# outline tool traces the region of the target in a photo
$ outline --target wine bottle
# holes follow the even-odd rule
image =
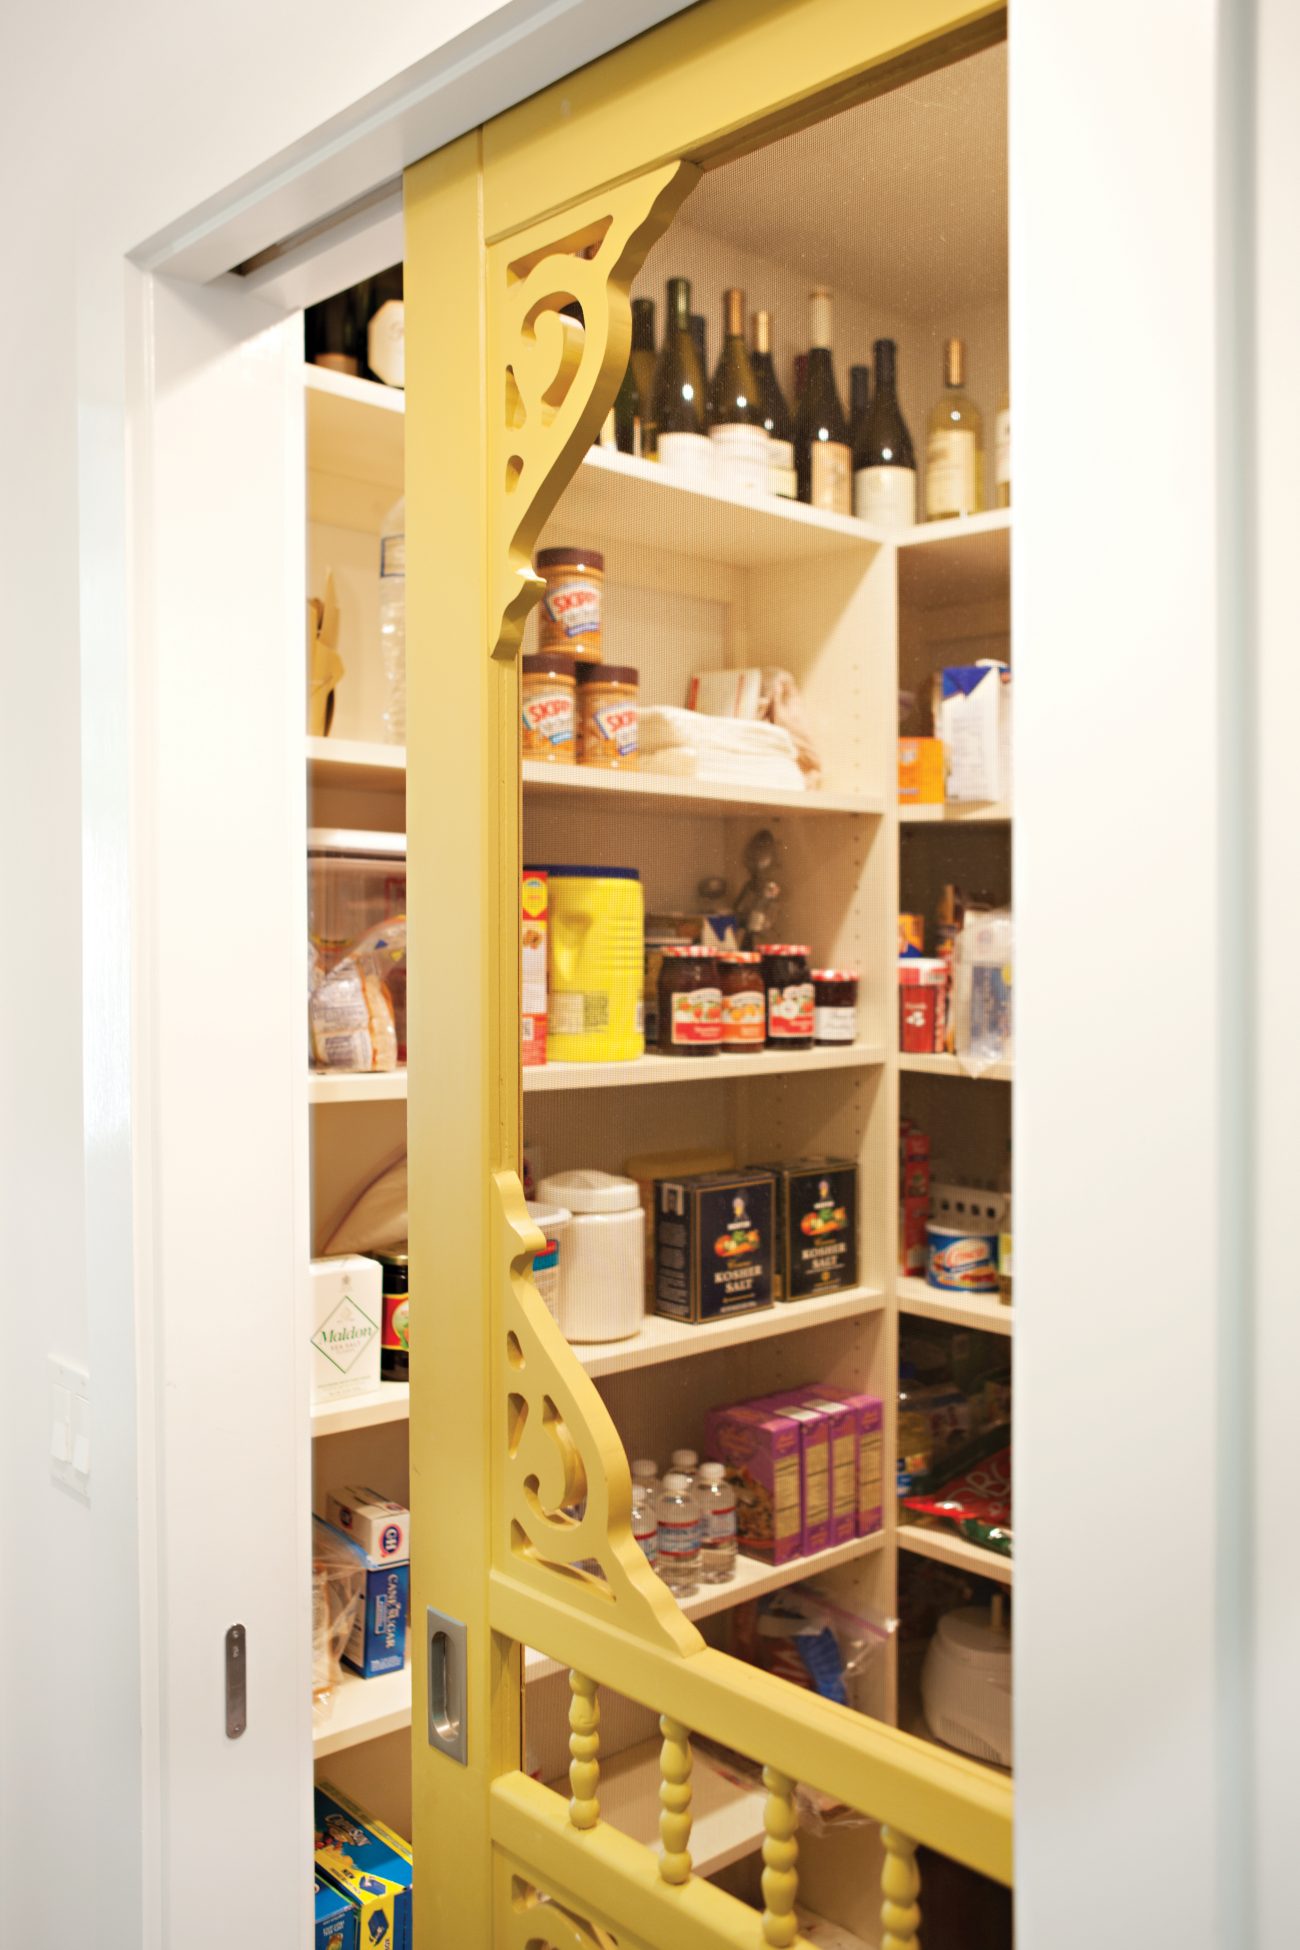
[[[708,366],[707,347],[707,322],[704,314],[691,312],[689,321],[691,334],[699,363],[701,372],[705,377],[707,387]],[[706,425],[707,423],[707,395],[706,397]]]
[[[943,367],[943,391],[931,411],[928,426],[925,502],[927,521],[968,515],[982,508],[982,417],[978,408],[965,392],[965,342],[952,338],[945,341]]]
[[[1011,470],[1009,394],[1004,391],[994,425],[994,473],[996,505],[1004,508],[1011,506]]]
[[[360,372],[360,335],[355,294],[352,289],[335,294],[308,310],[308,325],[311,362],[337,372],[355,376]]]
[[[751,362],[758,394],[762,422],[768,435],[768,459],[770,492],[784,498],[797,498],[797,479],[794,462],[793,419],[776,377],[771,348],[771,321],[769,312],[760,311],[755,314],[753,323],[754,345]]]
[[[734,288],[725,291],[723,349],[710,386],[708,405],[709,433],[714,447],[715,473],[718,482],[738,495],[757,496],[768,494],[768,435],[762,422],[757,385],[744,336],[744,292]]]
[[[856,461],[870,403],[870,367],[864,364],[854,364],[849,367],[849,407],[848,412],[850,444]]]
[[[644,458],[652,453],[651,420],[655,362],[654,341],[654,304],[651,299],[639,298],[632,301],[632,340],[628,364],[614,407],[617,445],[621,452]]]
[[[860,518],[887,529],[911,527],[916,521],[916,463],[911,438],[899,407],[896,390],[895,343],[887,338],[874,342],[876,390],[865,419],[861,441],[854,441],[854,513]]]
[[[366,328],[367,376],[380,383],[397,388],[404,388],[404,312],[403,267],[399,262],[370,281],[369,294],[369,313]]]
[[[826,511],[845,514],[852,512],[852,460],[847,425],[835,381],[831,348],[831,294],[822,287],[811,292],[811,345],[807,357],[806,385],[797,406],[795,447],[800,499]]]
[[[705,384],[691,329],[690,282],[682,278],[668,279],[665,334],[654,373],[653,416],[657,459],[666,469],[687,479],[711,480],[712,450],[706,433]]]

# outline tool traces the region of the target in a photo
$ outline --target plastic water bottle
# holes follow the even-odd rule
[[[669,1587],[680,1597],[696,1591],[700,1562],[700,1507],[687,1476],[673,1470],[666,1477],[656,1503],[657,1527],[657,1571]]]
[[[386,683],[386,699],[383,718],[386,739],[395,744],[406,744],[405,583],[405,505],[403,496],[388,512],[382,524],[380,546],[380,601],[379,618],[382,660]]]
[[[657,1534],[658,1524],[654,1491],[643,1482],[634,1478],[632,1484],[632,1502],[631,1521],[634,1540],[641,1548],[651,1566],[655,1568],[657,1559]]]
[[[701,1510],[701,1575],[704,1582],[713,1583],[725,1582],[734,1576],[737,1553],[737,1527],[735,1498],[732,1486],[726,1481],[724,1466],[717,1462],[706,1462],[700,1466],[694,1492]]]
[[[671,1469],[686,1476],[690,1481],[694,1481],[699,1461],[697,1451],[687,1448],[673,1450],[671,1457]]]
[[[657,1495],[660,1485],[657,1464],[653,1459],[634,1459],[629,1467],[634,1487],[639,1483],[648,1497],[652,1500]]]

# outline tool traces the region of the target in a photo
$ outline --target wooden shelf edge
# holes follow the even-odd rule
[[[380,1426],[409,1419],[410,1407],[409,1382],[386,1382],[378,1390],[311,1404],[312,1438],[323,1437],[369,1427]]]
[[[945,1291],[932,1287],[924,1280],[900,1276],[895,1285],[896,1304],[900,1313],[934,1319],[995,1334],[1010,1335],[1013,1331],[1014,1308],[1002,1303],[996,1296]]]
[[[899,1071],[906,1074],[937,1075],[975,1083],[990,1082],[1011,1082],[1015,1065],[1011,1062],[997,1063],[976,1075],[969,1073],[952,1054],[899,1052],[897,1058]]]
[[[1013,1581],[1013,1560],[968,1542],[965,1538],[937,1529],[928,1529],[918,1524],[900,1522],[895,1533],[898,1549],[1010,1585]]]
[[[412,1715],[412,1687],[410,1664],[400,1671],[368,1679],[346,1672],[333,1689],[330,1713],[313,1731],[313,1748],[317,1759],[409,1727]]]

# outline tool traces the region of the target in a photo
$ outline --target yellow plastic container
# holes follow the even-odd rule
[[[550,866],[550,900],[548,1060],[588,1062],[633,1060],[644,1054],[643,1000],[644,900],[638,872],[629,868]]]

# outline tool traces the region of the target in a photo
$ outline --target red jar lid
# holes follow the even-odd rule
[[[763,956],[808,957],[810,953],[810,947],[806,944],[764,944],[760,951]]]
[[[757,951],[722,950],[717,952],[717,960],[731,964],[756,965],[761,962],[761,954]]]
[[[836,983],[856,982],[860,979],[859,971],[847,969],[815,969],[811,971],[814,982]]]
[[[717,951],[711,948],[697,945],[667,945],[662,951],[664,957],[703,959],[715,959]]]

